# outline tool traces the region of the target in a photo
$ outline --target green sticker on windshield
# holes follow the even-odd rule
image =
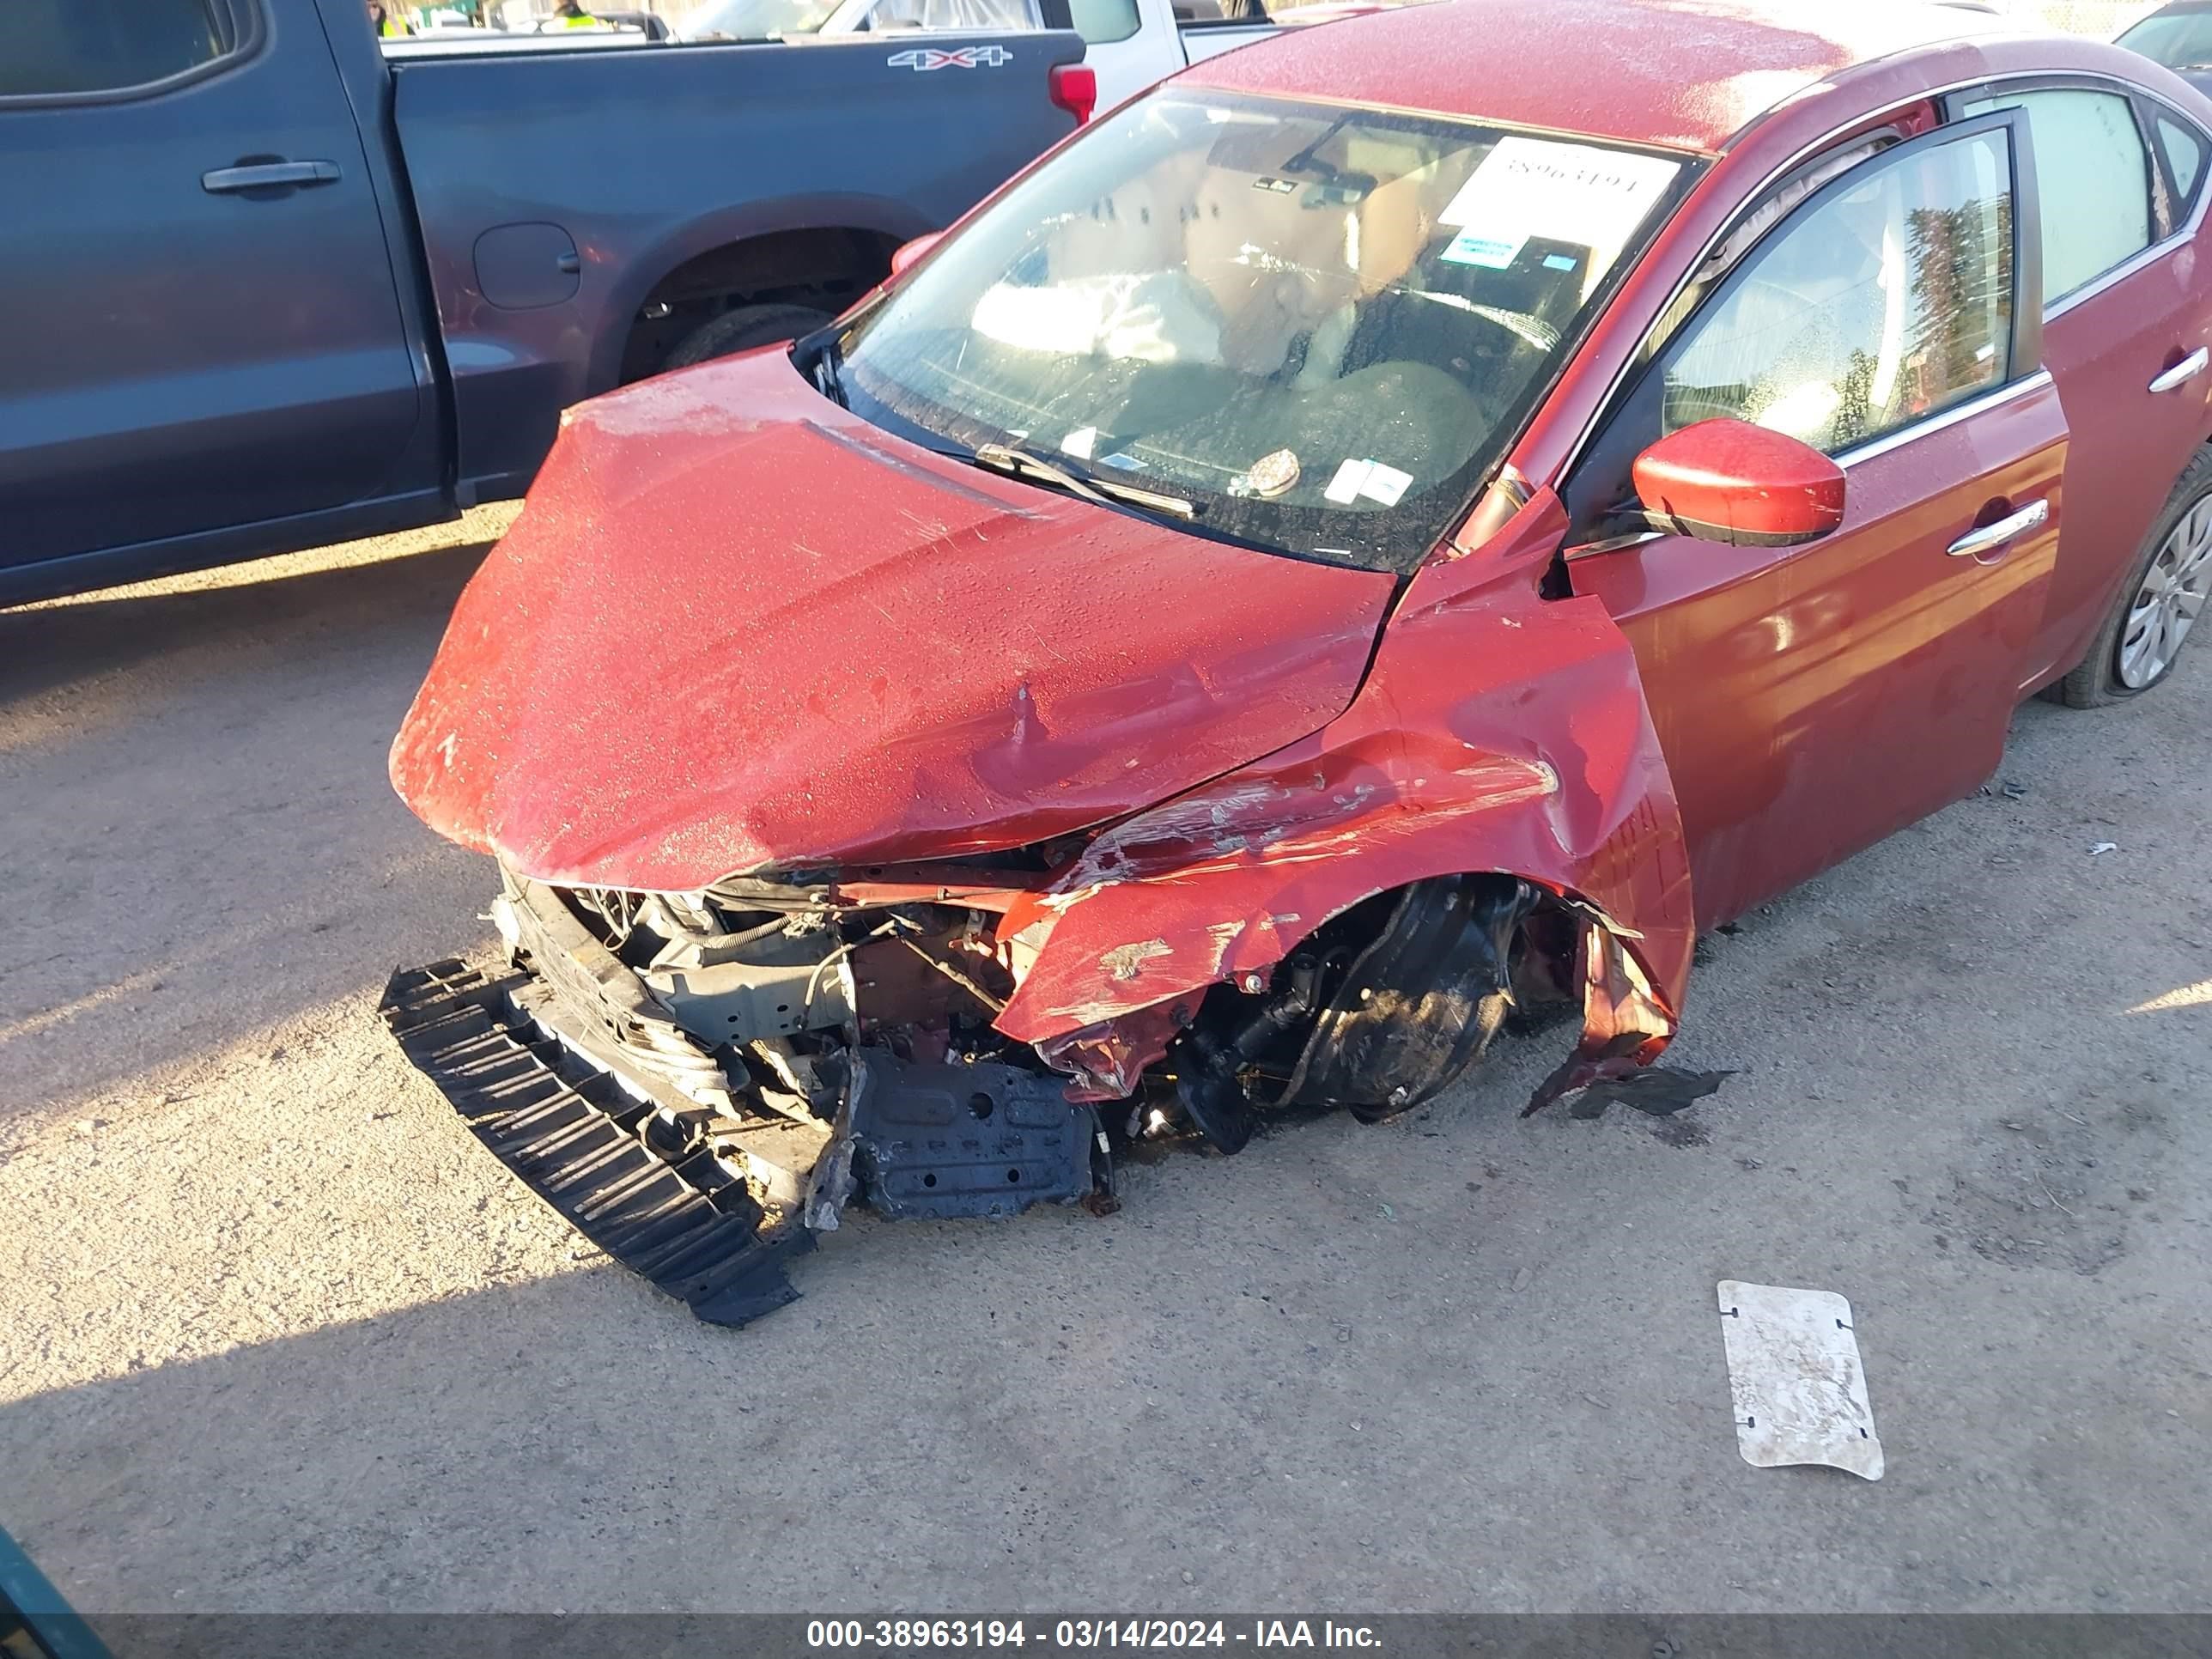
[[[1438,257],[1447,262],[1501,270],[1511,267],[1525,244],[1527,238],[1508,239],[1486,236],[1471,229],[1461,231]]]

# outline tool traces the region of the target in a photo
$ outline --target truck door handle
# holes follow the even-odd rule
[[[342,175],[337,163],[330,161],[314,160],[238,165],[209,171],[202,175],[203,190],[210,193],[230,193],[273,186],[315,185],[336,181]]]
[[[1978,556],[1997,549],[2048,521],[2049,509],[2047,500],[2039,499],[1993,523],[1970,531],[1949,544],[1947,551],[1952,556]]]
[[[2160,393],[2177,388],[2203,373],[2212,361],[2212,350],[2200,347],[2174,365],[2149,381],[2148,390],[2153,393]]]

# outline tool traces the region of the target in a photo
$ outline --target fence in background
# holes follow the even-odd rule
[[[2161,0],[2014,0],[2003,9],[2010,14],[2035,17],[2058,29],[2109,39],[2157,8]]]

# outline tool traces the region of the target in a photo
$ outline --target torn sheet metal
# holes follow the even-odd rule
[[[997,1027],[1020,1040],[1040,1042],[1268,969],[1321,923],[1370,896],[1430,877],[1475,870],[1514,874],[1586,902],[1607,923],[1592,1036],[1601,1048],[1633,1030],[1635,1060],[1653,1059],[1672,1033],[1692,955],[1690,873],[1672,788],[1626,639],[1595,601],[1542,599],[1536,581],[1565,531],[1565,510],[1549,489],[1540,491],[1482,549],[1423,568],[1389,625],[1367,683],[1350,710],[1316,735],[1107,830],[1047,886],[1010,904],[1001,932],[1021,979]]]
[[[1167,1002],[1036,1043],[1037,1055],[1047,1066],[1073,1077],[1069,1097],[1085,1102],[1125,1098],[1136,1092],[1143,1070],[1164,1056],[1171,1042],[1193,1019],[1195,998]]]
[[[1661,1000],[1631,947],[1631,939],[1611,918],[1584,908],[1577,958],[1583,985],[1584,1024],[1577,1048],[1539,1085],[1521,1115],[1529,1116],[1559,1098],[1588,1094],[1611,1083],[1623,1083],[1655,1062],[1674,1030],[1674,1004]]]
[[[820,398],[781,352],[769,351],[639,384],[572,410],[523,514],[471,580],[391,755],[393,785],[430,827],[541,882],[685,891],[772,866],[891,863],[1019,848],[1148,806],[1316,730],[1352,699],[1395,586],[1389,574],[1293,560],[1227,544],[969,468],[890,436]]]
[[[1875,1429],[1850,1302],[1837,1293],[1729,1280],[1718,1284],[1718,1299],[1740,1452],[1746,1462],[1758,1467],[1824,1463],[1875,1481],[1884,1474],[1883,1453]]]

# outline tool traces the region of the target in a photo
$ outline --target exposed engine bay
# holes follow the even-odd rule
[[[440,836],[498,860],[508,969],[492,976],[455,961],[396,974],[382,1009],[392,1033],[487,1147],[584,1234],[711,1321],[738,1324],[793,1297],[786,1263],[856,1204],[891,1216],[1005,1216],[1039,1202],[1112,1203],[1110,1157],[1131,1141],[1180,1139],[1234,1152],[1271,1114],[1340,1109],[1381,1118],[1431,1098],[1481,1051],[1510,1010],[1579,1003],[1581,1035],[1530,1106],[1650,1067],[1676,1030],[1696,919],[1681,822],[1630,643],[1599,603],[1549,586],[1569,515],[1550,489],[1493,489],[1447,548],[1408,575],[1275,556],[969,468],[869,424],[766,353],[620,392],[574,410],[521,518],[472,579],[392,752],[394,787]],[[805,479],[758,511],[761,477]]]
[[[859,1202],[888,1218],[1006,1217],[1042,1202],[1113,1208],[1112,1152],[1132,1140],[1187,1138],[1234,1153],[1271,1109],[1343,1107],[1371,1121],[1430,1099],[1482,1053],[1511,1008],[1568,999],[1577,920],[1534,884],[1497,875],[1437,878],[1370,899],[1316,930],[1273,969],[1131,1015],[1152,1059],[1124,1090],[1086,1064],[1086,1036],[1032,1048],[994,1028],[1025,967],[1018,939],[1000,932],[1007,904],[1042,881],[1047,853],[1017,864],[915,866],[730,881],[688,895],[548,886],[506,872],[492,911],[515,973],[485,982],[453,963],[395,976],[384,1012],[403,1043],[513,1169],[603,1246],[718,1322],[739,1324],[793,1297],[780,1265]],[[699,1277],[669,1248],[713,1236],[743,1273]],[[658,1181],[672,1197],[640,1209],[640,1194]]]

